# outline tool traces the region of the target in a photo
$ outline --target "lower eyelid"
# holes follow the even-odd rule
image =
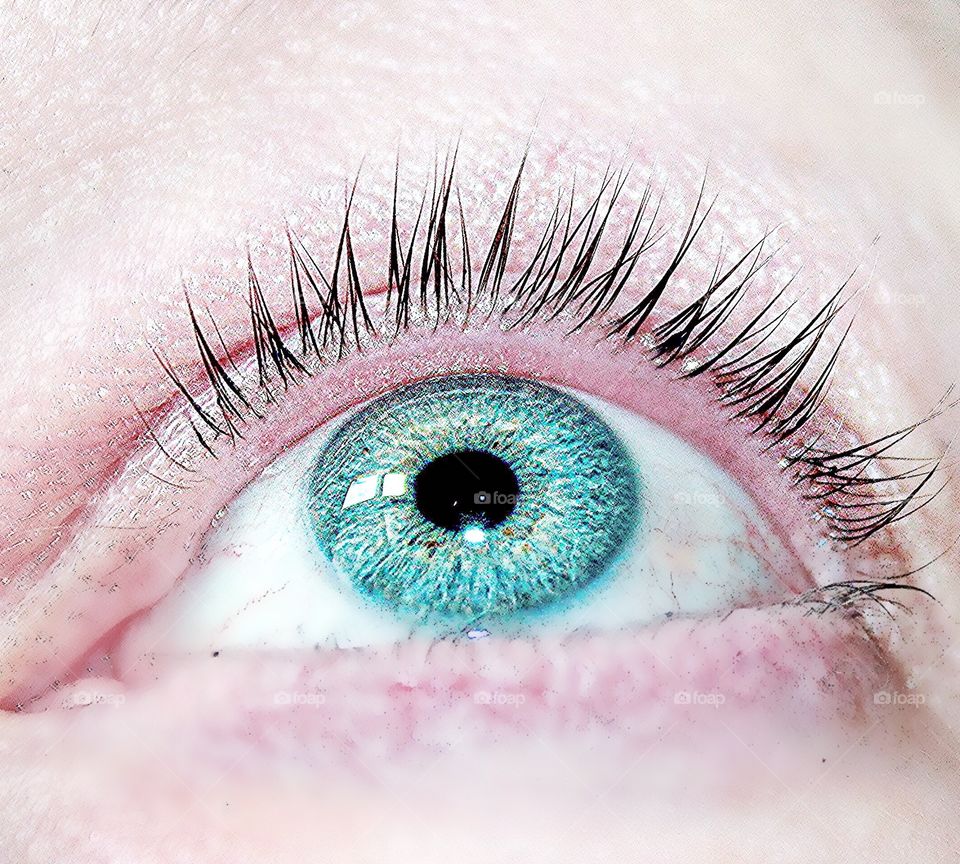
[[[600,733],[605,746],[624,747],[636,755],[656,742],[662,756],[666,731],[676,732],[675,747],[695,730],[698,752],[712,755],[711,735],[727,738],[729,725],[750,742],[756,757],[773,765],[782,752],[783,735],[825,749],[833,732],[869,725],[876,709],[873,693],[904,691],[899,675],[852,621],[812,617],[795,607],[773,607],[761,610],[740,610],[722,619],[671,622],[652,629],[610,637],[570,636],[560,640],[409,641],[389,650],[279,653],[222,652],[218,657],[156,657],[140,664],[120,686],[98,691],[96,682],[80,682],[81,700],[70,688],[45,700],[49,708],[75,705],[68,714],[75,741],[90,736],[94,748],[123,707],[122,728],[138,730],[134,748],[142,748],[145,736],[161,754],[173,739],[191,771],[233,768],[257,775],[264,765],[282,757],[307,772],[399,764],[445,753],[467,752],[520,735],[525,740]]]

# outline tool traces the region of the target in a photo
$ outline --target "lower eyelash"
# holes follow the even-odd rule
[[[663,239],[667,228],[658,225],[662,200],[647,185],[607,268],[598,270],[598,251],[627,180],[627,172],[607,172],[587,207],[575,216],[574,195],[559,196],[531,257],[511,281],[507,276],[526,156],[522,160],[475,282],[469,230],[458,192],[453,214],[455,153],[435,176],[429,195],[425,192],[412,230],[405,238],[398,220],[399,165],[395,177],[383,312],[371,314],[359,276],[349,221],[356,183],[350,191],[329,278],[303,243],[288,229],[291,304],[300,354],[290,347],[266,299],[248,254],[248,303],[259,399],[270,404],[318,368],[363,350],[384,333],[389,341],[414,327],[436,328],[451,320],[466,328],[474,315],[498,316],[505,330],[561,320],[569,322],[568,334],[595,327],[604,340],[640,350],[660,368],[677,367],[681,378],[709,375],[733,419],[753,420],[749,434],[763,436],[767,449],[782,448],[781,466],[816,506],[832,540],[855,547],[916,512],[944,490],[927,491],[940,470],[940,459],[904,459],[893,452],[914,430],[956,404],[945,399],[918,422],[864,443],[828,444],[837,434],[822,430],[802,442],[798,436],[821,413],[849,323],[831,351],[821,346],[845,306],[848,280],[809,318],[776,341],[797,301],[785,302],[792,276],[751,319],[734,327],[731,321],[757,275],[778,251],[766,251],[771,231],[726,268],[722,249],[707,287],[693,301],[654,324],[670,296],[676,274],[700,234],[716,200],[705,203],[705,178],[677,249],[651,288],[625,310],[614,311],[641,257]],[[222,352],[217,355],[187,295],[187,309],[213,404],[201,404],[159,351],[153,353],[192,411],[191,426],[203,449],[215,456],[207,437],[242,437],[242,424],[264,416],[252,391],[239,383],[238,369],[212,316],[210,322]],[[901,581],[856,580],[823,587],[803,598],[818,612],[879,601],[898,606],[878,591],[911,588]],[[893,461],[914,466],[889,475],[881,469]]]

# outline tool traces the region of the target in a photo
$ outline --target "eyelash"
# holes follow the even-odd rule
[[[379,331],[365,299],[353,246],[349,217],[358,181],[349,190],[330,280],[294,232],[287,229],[292,310],[301,356],[291,349],[265,298],[249,254],[247,303],[257,378],[255,388],[237,383],[241,374],[212,315],[206,310],[221,353],[217,354],[187,293],[186,306],[213,405],[203,406],[161,352],[153,348],[158,363],[190,407],[190,426],[204,451],[217,458],[204,432],[213,437],[243,438],[241,426],[266,414],[254,393],[268,405],[278,400],[277,382],[284,392],[311,375],[311,354],[320,366],[341,361],[353,351],[362,352],[380,331],[392,329],[391,342],[413,327],[432,327],[456,320],[465,329],[474,315],[499,316],[506,330],[565,319],[568,335],[596,326],[602,338],[625,348],[639,346],[659,368],[678,367],[681,379],[710,374],[720,402],[731,409],[730,419],[756,421],[747,434],[762,436],[766,450],[781,449],[780,464],[825,521],[832,539],[853,548],[918,511],[942,491],[922,492],[940,470],[940,460],[897,457],[892,452],[917,428],[952,407],[947,394],[933,411],[917,422],[867,442],[830,447],[820,442],[830,433],[821,429],[804,444],[791,443],[820,414],[850,322],[825,361],[815,364],[822,340],[845,306],[848,280],[809,318],[781,342],[768,346],[797,301],[782,302],[796,274],[724,342],[723,336],[755,277],[779,250],[764,253],[770,231],[727,268],[721,248],[707,289],[658,324],[653,321],[669,296],[674,277],[700,233],[717,198],[705,205],[705,177],[677,250],[653,286],[627,310],[611,315],[640,258],[663,238],[667,229],[656,227],[662,202],[647,184],[609,267],[596,273],[596,256],[630,172],[606,172],[598,192],[576,218],[573,192],[559,196],[531,258],[509,286],[506,280],[526,156],[521,162],[474,285],[470,234],[454,179],[456,151],[424,193],[412,231],[404,242],[398,219],[399,164],[395,173],[385,300]],[[795,599],[817,613],[877,602],[886,611],[903,605],[880,592],[906,589],[933,596],[903,580],[937,561],[940,556],[891,580],[857,579],[822,586]],[[890,475],[880,470],[888,459],[914,466]],[[166,450],[140,414],[154,443],[180,468],[187,467]],[[720,339],[704,360],[694,359],[694,353]],[[454,193],[457,205],[454,228],[449,227]],[[801,382],[809,368],[814,371],[809,387]],[[320,304],[319,314],[310,314],[310,301]],[[905,492],[895,485],[915,481]]]

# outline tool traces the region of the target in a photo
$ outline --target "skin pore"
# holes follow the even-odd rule
[[[953,644],[960,613],[956,550],[915,576],[940,602],[908,598],[911,613],[878,624],[880,652],[851,638],[844,622],[787,611],[759,622],[746,610],[721,625],[674,622],[659,636],[542,647],[551,675],[588,666],[632,683],[627,699],[595,686],[583,708],[614,726],[629,702],[635,735],[582,734],[566,706],[543,701],[540,661],[522,641],[505,649],[417,645],[295,668],[280,659],[157,660],[131,679],[171,672],[143,700],[73,712],[16,711],[29,679],[61,674],[67,637],[91,621],[70,614],[79,595],[101,610],[119,610],[133,588],[159,595],[141,571],[120,570],[124,549],[115,529],[90,523],[95,495],[115,482],[145,434],[134,408],[162,405],[172,389],[148,347],[159,345],[177,367],[197,363],[182,287],[201,293],[230,342],[243,339],[248,248],[267,290],[279,292],[286,276],[284,224],[321,251],[336,246],[346,186],[361,170],[353,225],[359,262],[382,259],[397,155],[406,184],[405,215],[457,140],[459,192],[478,236],[491,236],[525,150],[524,213],[543,216],[561,187],[596,188],[607,166],[633,165],[639,190],[648,174],[669,183],[667,210],[686,213],[704,177],[720,197],[713,224],[739,249],[776,224],[816,290],[836,287],[857,269],[857,322],[837,374],[834,409],[867,439],[916,421],[936,405],[956,376],[956,280],[960,219],[954,179],[960,128],[956,98],[958,13],[948,4],[846,6],[827,10],[694,2],[674,4],[331,4],[315,10],[249,4],[10,10],[2,17],[3,193],[0,198],[4,366],[0,522],[3,533],[0,752],[0,859],[13,862],[398,860],[701,861],[955,861],[960,701]],[[756,699],[691,724],[674,703],[659,717],[647,718],[639,683],[668,674],[671,688],[722,692],[744,686],[734,661],[744,654],[779,671],[746,688]],[[960,532],[959,490],[954,483],[896,535],[907,570],[939,555]],[[323,681],[331,715],[301,712],[289,724],[249,707],[281,681]],[[449,701],[468,666],[519,699],[479,719]],[[936,456],[946,448],[954,415],[916,430],[911,455]],[[538,371],[553,363],[560,383],[618,390],[600,370],[577,373],[546,350]],[[237,455],[206,471],[239,490],[256,472]],[[425,365],[464,348],[441,333],[416,354]],[[64,568],[64,550],[81,525],[93,552]],[[488,350],[531,367],[533,353],[489,336]],[[690,657],[716,661],[719,672],[704,685],[684,664]],[[362,398],[361,373],[342,371],[344,402]],[[924,697],[888,707],[868,697],[880,690]],[[365,695],[387,692],[392,714],[362,705]],[[536,229],[519,220],[517,248],[535,243]],[[266,434],[243,445],[271,460]],[[833,680],[841,698],[806,684]]]

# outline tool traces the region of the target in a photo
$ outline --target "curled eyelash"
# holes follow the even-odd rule
[[[810,589],[791,599],[786,605],[805,606],[807,615],[823,615],[829,613],[838,613],[857,618],[862,617],[869,608],[878,609],[892,619],[894,611],[910,613],[912,609],[896,597],[903,592],[920,595],[939,603],[932,593],[905,580],[933,565],[951,551],[960,541],[959,536],[937,555],[920,566],[889,580],[875,579],[855,579],[838,581]]]
[[[935,601],[935,597],[923,588],[902,581],[888,580],[855,579],[832,583],[806,591],[791,600],[789,605],[806,606],[806,614],[823,615],[829,613],[839,613],[856,617],[862,616],[868,606],[876,607],[889,617],[893,617],[893,610],[909,612],[909,607],[894,596],[899,592],[905,591],[913,594],[919,594]]]
[[[395,173],[382,311],[370,312],[360,279],[351,230],[351,213],[357,183],[349,191],[331,266],[326,272],[298,237],[288,229],[290,309],[296,336],[286,337],[261,288],[252,260],[248,255],[247,302],[256,369],[256,384],[243,383],[211,315],[221,352],[215,349],[188,296],[187,309],[212,402],[202,405],[159,351],[156,358],[192,410],[191,426],[204,449],[213,455],[212,438],[238,438],[247,420],[264,416],[255,394],[269,404],[320,368],[368,347],[373,339],[393,340],[412,328],[458,322],[466,328],[472,316],[497,317],[504,329],[526,328],[539,322],[563,321],[569,335],[593,326],[608,342],[638,349],[660,368],[674,370],[682,378],[709,377],[731,418],[750,422],[749,432],[783,453],[780,466],[813,504],[833,541],[855,547],[921,509],[944,489],[935,487],[942,461],[905,459],[896,450],[912,431],[947,409],[946,397],[934,412],[909,426],[867,442],[838,442],[839,430],[829,426],[809,432],[827,398],[834,370],[852,320],[829,345],[850,297],[848,278],[811,316],[796,324],[792,275],[758,311],[741,321],[740,309],[760,273],[776,255],[769,230],[728,265],[722,247],[703,292],[678,309],[669,308],[678,273],[702,233],[717,198],[707,202],[705,178],[673,254],[646,291],[638,285],[637,262],[668,235],[661,218],[663,199],[647,184],[611,254],[599,255],[630,172],[607,170],[595,195],[578,212],[574,191],[559,194],[529,259],[520,268],[510,266],[525,160],[521,161],[493,234],[482,257],[478,257],[455,181],[456,151],[434,174],[409,233],[403,232],[398,211],[399,164]],[[848,588],[840,607],[853,597],[876,599],[877,591]]]

